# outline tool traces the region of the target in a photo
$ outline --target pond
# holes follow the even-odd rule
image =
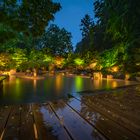
[[[22,79],[24,78],[8,77],[10,78],[4,80],[3,83],[3,84],[0,88],[0,104],[12,104],[27,103],[40,102],[44,102],[48,100],[54,100],[62,98],[66,98],[68,97],[68,93],[75,94],[76,92],[83,91],[89,91],[97,89],[108,89],[126,85],[130,84],[130,82],[129,81],[125,81],[109,80],[96,80],[92,81],[90,78],[86,78],[79,76],[72,77],[59,75],[55,75],[57,76],[49,76],[42,80]]]

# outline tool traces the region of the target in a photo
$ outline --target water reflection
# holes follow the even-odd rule
[[[113,81],[112,83],[112,87],[115,88],[119,85],[118,84],[117,81]]]
[[[23,88],[19,85],[22,85],[20,83],[20,79],[17,78],[15,84],[16,82],[15,86],[16,84],[15,89],[16,95],[19,95],[22,90],[21,88]],[[11,81],[11,80],[10,79],[10,81]]]
[[[84,100],[82,100],[83,99],[85,98],[83,97],[81,97],[81,100],[81,101],[79,101],[75,99],[71,99],[68,104],[77,111],[85,118],[89,121],[93,123],[92,124],[96,125],[96,124],[99,120],[101,116],[100,114],[92,110],[91,108],[87,107],[87,105],[85,105]],[[89,96],[86,98],[89,98],[88,100],[90,100],[90,98]]]
[[[82,90],[83,84],[83,79],[82,78],[77,76],[76,78],[75,76],[75,85],[76,91],[78,91]]]
[[[60,119],[60,123],[67,127],[69,131],[73,136],[75,139],[82,140],[87,140],[85,139],[91,140],[95,139],[96,140],[104,140],[104,138],[90,125],[75,112],[76,109],[76,111],[80,113],[81,107],[79,102],[79,106],[75,105],[74,106],[75,111],[74,109],[73,111],[73,108],[72,108],[67,105],[67,101],[65,102],[61,100],[62,101],[58,100],[60,101],[53,103],[55,102],[51,103],[52,108],[53,108]],[[71,101],[68,103],[73,107],[71,103]],[[75,101],[74,102],[75,104]]]
[[[94,86],[98,89],[102,87],[102,80],[98,79],[97,79],[93,81],[93,86]]]
[[[62,98],[66,98],[68,93],[75,93],[80,91],[84,91],[98,89],[103,89],[114,88],[118,86],[122,86],[130,84],[130,82],[126,81],[106,80],[97,80],[93,81],[89,78],[83,78],[79,76],[72,77],[68,77],[60,75],[57,75],[49,77],[49,76],[42,80],[22,79],[14,77],[10,77],[10,78],[3,81],[3,87],[1,87],[0,94],[0,104],[9,103],[9,104],[18,103],[38,102],[44,102],[47,100],[53,100]]]
[[[33,81],[34,93],[36,93],[37,81],[35,78]]]
[[[2,93],[3,87],[3,82],[0,82],[0,93]]]
[[[63,77],[61,75],[57,75],[56,78],[55,82],[56,86],[56,89],[57,93],[60,93],[61,89],[62,91],[63,83]]]

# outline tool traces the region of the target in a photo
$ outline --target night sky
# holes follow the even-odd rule
[[[71,32],[73,37],[72,40],[73,45],[75,48],[75,45],[81,40],[81,36],[80,25],[79,27],[82,18],[86,15],[84,14],[89,14],[93,19],[93,0],[54,0],[52,1],[61,3],[62,9],[58,12],[55,14],[55,19],[53,23],[58,25],[60,28],[64,27],[67,31]]]

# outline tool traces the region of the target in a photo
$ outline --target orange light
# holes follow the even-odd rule
[[[94,68],[97,64],[97,62],[93,62],[95,63],[91,63],[89,66],[90,68]]]
[[[118,66],[116,66],[112,68],[113,73],[114,72],[118,72],[118,68],[119,70]]]
[[[55,62],[55,63],[57,66],[61,66],[63,64],[64,60],[64,58],[58,57],[56,57]]]

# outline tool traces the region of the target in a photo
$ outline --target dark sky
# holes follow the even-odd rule
[[[54,23],[58,25],[60,28],[64,27],[67,31],[71,32],[73,37],[72,40],[73,45],[75,48],[75,45],[81,40],[81,36],[80,25],[79,27],[81,19],[83,18],[85,14],[89,14],[93,19],[93,0],[54,0],[52,1],[61,3],[62,9],[58,12],[56,13]]]

